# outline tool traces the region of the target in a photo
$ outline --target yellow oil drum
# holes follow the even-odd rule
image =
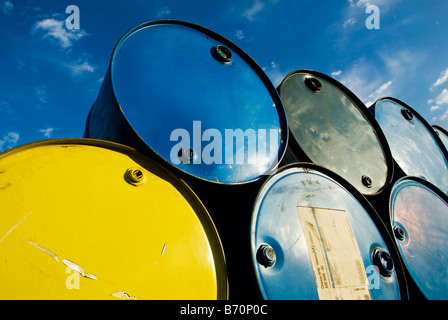
[[[41,141],[17,147],[0,154],[0,299],[89,300],[105,299],[188,300],[201,300],[228,299],[228,285],[224,252],[214,225],[203,205],[187,185],[161,166],[130,148],[119,144],[91,139],[58,139]]]

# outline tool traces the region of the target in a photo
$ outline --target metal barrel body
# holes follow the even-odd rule
[[[58,139],[32,143],[9,150],[0,155],[0,298],[5,299],[60,299],[118,299],[161,300],[228,299],[228,287],[224,251],[217,231],[207,211],[201,202],[186,184],[156,162],[124,145],[92,139]]]
[[[259,289],[265,299],[282,300],[358,300],[396,300],[408,298],[407,283],[402,264],[393,239],[376,212],[363,195],[344,179],[328,169],[309,163],[297,163],[284,167],[265,182],[258,195],[253,211],[251,229],[251,249],[253,265],[257,278]]]
[[[121,38],[113,51],[109,67],[97,98],[89,114],[86,126],[85,137],[109,140],[129,145],[144,153],[155,157],[172,169],[209,182],[227,184],[237,184],[251,182],[275,170],[284,153],[288,138],[287,124],[282,103],[275,89],[260,67],[240,48],[227,39],[203,27],[185,22],[173,20],[159,20],[140,25],[132,29]]]
[[[439,138],[431,127],[423,117],[412,108],[405,103],[395,98],[389,97],[385,97],[379,99],[369,108],[374,115],[388,141],[396,166],[394,181],[404,176],[413,176],[420,177],[425,179],[446,193],[448,192],[448,155]]]
[[[437,125],[432,125],[432,128],[439,138],[442,143],[441,149],[442,148],[446,148],[444,149],[448,150],[448,131],[442,127]]]
[[[283,163],[287,164],[297,161],[309,161],[327,168],[333,171],[351,183],[360,192],[365,195],[377,194],[387,187],[393,177],[393,163],[390,149],[384,136],[379,126],[364,104],[347,88],[333,78],[319,72],[310,70],[294,70],[287,75],[277,89],[283,102],[286,111],[290,133],[288,148]]]
[[[389,207],[390,211],[390,224],[394,232],[394,236],[405,265],[413,281],[426,299],[435,300],[448,300],[448,277],[447,273],[448,253],[447,245],[448,239],[448,198],[445,193],[424,179],[409,176],[399,179],[391,190]]]
[[[288,141],[288,126],[282,102],[275,88],[263,71],[244,51],[227,39],[205,28],[185,22],[172,20],[159,20],[137,26],[122,37],[114,49],[109,67],[97,98],[87,118],[85,136],[123,143],[156,160],[187,183],[204,204],[216,225],[226,256],[226,264],[229,283],[229,298],[259,298],[259,293],[252,284],[255,277],[252,268],[250,252],[250,215],[258,189],[268,175],[275,171],[284,154]]]

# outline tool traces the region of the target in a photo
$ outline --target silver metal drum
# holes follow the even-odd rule
[[[399,251],[408,270],[413,280],[422,293],[427,299],[442,300],[448,300],[448,197],[432,184],[423,179],[415,177],[403,177],[395,183],[390,196],[390,208],[391,224]]]
[[[443,147],[448,150],[448,131],[443,128],[443,127],[436,125],[432,125],[432,128],[440,139],[442,143],[441,149]]]
[[[409,106],[396,98],[386,97],[377,100],[370,108],[386,137],[394,159],[399,167],[406,175],[420,177],[428,181],[446,193],[448,192],[448,155],[446,149],[441,147],[442,143],[431,127],[422,116]]]
[[[279,172],[268,179],[260,191],[253,210],[251,229],[251,243],[253,264],[259,288],[264,299],[297,300],[358,300],[386,300],[407,299],[407,288],[402,265],[392,238],[373,209],[362,195],[351,185],[333,172],[313,164],[299,163],[284,167]]]
[[[263,71],[244,51],[227,39],[204,27],[176,20],[159,20],[138,25],[122,36],[113,51],[109,67],[97,98],[90,112],[86,126],[85,137],[114,141],[131,146],[143,153],[155,156],[173,169],[209,182],[228,184],[239,184],[253,181],[275,169],[282,157],[288,141],[287,123],[282,103],[275,89]]]
[[[368,195],[377,194],[390,183],[393,172],[393,163],[391,153],[386,140],[380,128],[367,108],[350,90],[334,79],[324,74],[310,70],[297,70],[288,74],[277,89],[283,102],[286,112],[291,135],[290,136],[287,154],[291,152],[296,155],[298,161],[309,161],[327,168],[341,176],[353,185],[363,194]]]

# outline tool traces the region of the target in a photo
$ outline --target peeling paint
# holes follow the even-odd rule
[[[135,298],[137,297],[131,296],[127,293],[124,291],[119,291],[121,292],[114,293],[111,295],[118,298],[127,300],[134,299],[134,300],[138,298]]]
[[[77,271],[80,274],[84,277],[94,280],[97,280],[97,278],[94,274],[88,273],[85,272],[83,268],[78,265],[67,259],[63,259],[62,262],[65,265],[73,270]]]
[[[52,251],[36,243],[29,241],[25,241],[28,243],[35,246],[36,247],[40,249],[48,254],[54,259],[58,262],[59,262],[59,259],[57,255]]]
[[[167,247],[167,243],[165,243],[162,249],[160,257],[161,257],[165,254]],[[159,260],[156,260],[153,265],[155,265],[158,261]]]
[[[18,226],[32,213],[34,212],[31,212],[29,213],[24,217],[15,225],[0,239],[0,244],[16,227]]]

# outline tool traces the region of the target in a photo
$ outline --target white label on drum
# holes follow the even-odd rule
[[[304,207],[298,207],[299,214],[314,273],[319,299],[324,300],[370,300],[371,298],[368,286],[368,281],[361,254],[345,211],[339,210]]]

